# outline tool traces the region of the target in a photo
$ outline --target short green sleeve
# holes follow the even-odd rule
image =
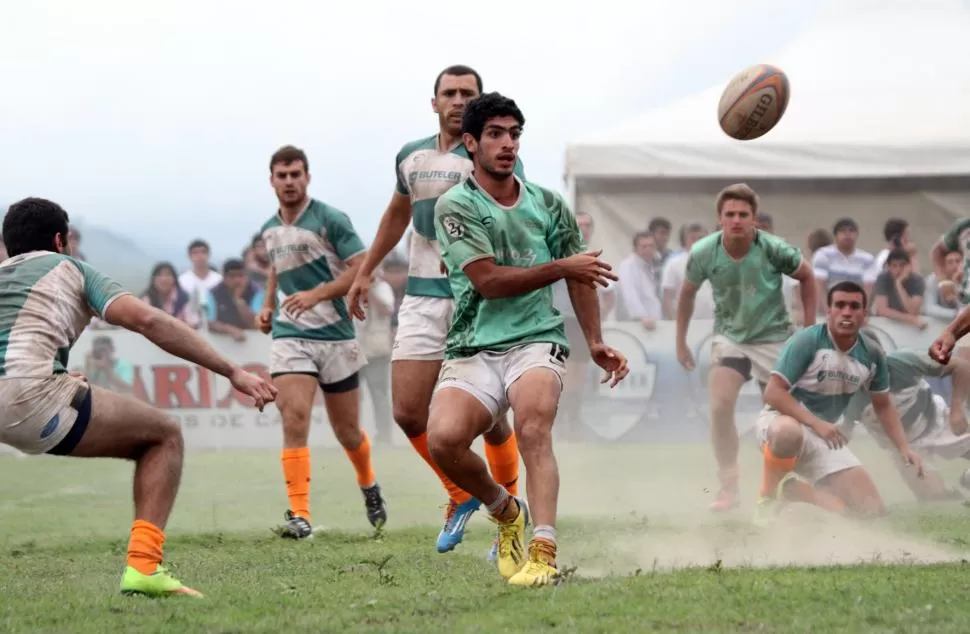
[[[404,159],[406,158],[404,154],[404,148],[395,156],[395,179],[396,183],[395,188],[396,192],[403,195],[410,195],[410,192],[402,174],[401,165]]]
[[[555,194],[552,200],[551,209],[553,221],[548,239],[548,245],[553,259],[563,259],[586,251],[586,246],[574,214],[559,194]]]
[[[882,352],[878,352],[875,356],[874,361],[875,367],[868,389],[869,393],[882,393],[889,392],[890,386],[890,380],[886,357]]]
[[[805,373],[813,361],[818,350],[818,335],[817,328],[804,328],[791,337],[784,347],[772,373],[784,378],[790,386],[794,385]]]
[[[708,259],[709,255],[707,252],[707,241],[696,243],[689,253],[685,271],[685,279],[695,286],[699,286],[708,279],[707,267],[703,265]]]
[[[352,222],[347,214],[334,209],[328,209],[323,218],[323,224],[326,239],[332,244],[337,255],[340,259],[345,261],[366,250],[354,228]]]
[[[957,251],[962,250],[962,246],[960,242],[960,237],[962,233],[970,229],[970,217],[956,221],[943,237],[944,246],[951,251]]]
[[[779,272],[791,276],[798,268],[802,260],[802,254],[798,248],[777,237],[759,231],[759,239],[763,240],[766,258]]]
[[[435,206],[435,230],[442,252],[442,256],[450,268],[461,270],[468,264],[477,260],[496,257],[489,232],[474,205],[450,196],[446,195],[438,199]]]
[[[117,298],[128,293],[116,281],[101,273],[85,262],[73,260],[82,273],[84,282],[83,289],[84,298],[94,314],[103,319],[105,310]]]

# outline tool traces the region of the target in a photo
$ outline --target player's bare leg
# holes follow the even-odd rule
[[[515,574],[524,563],[524,534],[528,519],[528,508],[490,476],[485,461],[470,448],[474,440],[493,425],[494,416],[475,396],[460,388],[444,388],[435,393],[428,424],[429,446],[432,457],[450,479],[485,505],[491,517],[499,524],[500,542],[498,557],[498,568],[503,577],[508,578]]]
[[[359,420],[360,394],[356,376],[352,376],[349,380],[324,387],[324,401],[330,423],[336,438],[349,458],[354,468],[358,485],[363,493],[368,521],[377,529],[386,524],[387,516],[386,506],[373,467],[370,441],[365,431],[361,429]]]
[[[553,450],[552,429],[558,407],[562,386],[560,377],[551,370],[544,368],[535,368],[524,373],[509,389],[508,394],[527,475],[527,494],[534,530],[529,546],[529,561],[509,582],[515,585],[544,585],[552,582],[558,574],[556,566],[557,548],[556,522],[560,481],[557,461]]]
[[[735,420],[735,410],[738,397],[745,380],[744,376],[733,368],[716,365],[709,372],[708,383],[711,417],[711,438],[718,470],[720,489],[710,508],[715,511],[726,511],[739,506],[739,470],[738,466],[739,438]]]
[[[836,496],[845,504],[848,512],[854,515],[865,517],[881,516],[885,514],[885,506],[877,488],[871,477],[863,467],[853,467],[829,475],[818,482],[818,489]]]
[[[274,382],[279,391],[277,405],[281,415],[283,432],[283,447],[281,460],[289,504],[289,509],[285,515],[286,524],[280,529],[280,535],[285,538],[302,539],[312,537],[312,531],[309,499],[311,475],[311,462],[308,444],[312,407],[318,391],[318,378],[314,375],[293,373],[280,375],[274,378]]]
[[[432,458],[428,448],[427,429],[431,401],[440,371],[442,362],[437,360],[394,360],[392,364],[392,395],[394,419],[408,438],[415,450],[435,472],[444,487],[449,499],[445,515],[444,525],[438,536],[436,549],[440,552],[452,551],[462,540],[466,524],[472,515],[480,506],[480,501],[454,483],[438,466]],[[493,474],[514,496],[517,492],[518,466],[518,447],[507,418],[503,415],[495,426],[485,434],[486,457]]]
[[[838,496],[794,477],[793,471],[801,454],[805,440],[802,425],[790,417],[778,416],[767,429],[767,441],[763,449],[763,475],[755,521],[758,525],[770,523],[778,509],[777,503],[782,500],[809,503],[836,513],[845,513],[847,504]]]
[[[156,595],[179,594],[202,596],[171,577],[161,565],[163,560],[164,531],[178,491],[182,472],[184,447],[181,429],[163,413],[141,402],[92,386],[89,423],[83,437],[69,455],[76,457],[131,459],[136,463],[133,484],[134,514],[127,554],[127,567],[121,583],[122,592]]]

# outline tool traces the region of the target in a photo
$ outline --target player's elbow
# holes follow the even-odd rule
[[[476,290],[484,299],[491,300],[499,298],[503,296],[500,292],[500,283],[493,277],[484,277],[477,280],[472,280],[472,283]]]

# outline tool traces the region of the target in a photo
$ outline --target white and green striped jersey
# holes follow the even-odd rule
[[[837,422],[846,410],[854,394],[862,390],[872,393],[888,392],[890,388],[886,357],[882,351],[869,344],[865,337],[859,335],[853,348],[844,352],[838,349],[829,335],[826,324],[818,324],[799,331],[788,340],[772,372],[785,380],[789,385],[792,396],[818,418],[831,423]]]
[[[103,319],[106,308],[117,298],[128,293],[116,282],[85,263],[66,255],[45,251],[37,251],[10,258],[0,264],[0,378],[43,378],[66,371],[70,349],[95,315]]]
[[[409,267],[406,295],[445,298],[451,298],[452,294],[446,274],[441,272],[441,255],[435,232],[434,213],[435,204],[440,196],[459,183],[464,182],[473,169],[473,162],[462,142],[443,152],[438,149],[438,134],[406,144],[396,156],[396,192],[409,196],[411,201],[413,231],[410,242]],[[525,177],[521,160],[517,159],[514,172],[524,181]]]
[[[933,389],[925,378],[946,376],[949,372],[948,367],[933,360],[925,351],[919,352],[914,350],[904,349],[890,352],[887,356],[887,362],[891,399],[899,414],[902,425],[909,440],[914,440],[925,432],[927,421],[935,420],[936,412]],[[845,422],[850,423],[860,422],[870,433],[885,436],[867,394],[859,393],[853,397],[844,415]]]
[[[277,310],[274,316],[272,338],[296,338],[327,341],[340,341],[354,339],[355,332],[344,297],[322,302],[295,318],[280,308],[285,298],[300,291],[307,291],[338,278],[348,267],[348,260],[366,251],[347,214],[312,198],[291,225],[284,223],[279,212],[264,224],[261,232],[273,267],[277,276]]]

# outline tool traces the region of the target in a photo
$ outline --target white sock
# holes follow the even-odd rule
[[[492,503],[487,505],[487,510],[493,517],[496,513],[504,508],[510,496],[510,494],[502,487],[498,487],[501,492],[500,496]]]
[[[557,535],[555,527],[550,525],[536,525],[533,531],[533,537],[547,540],[556,543],[557,541]]]

